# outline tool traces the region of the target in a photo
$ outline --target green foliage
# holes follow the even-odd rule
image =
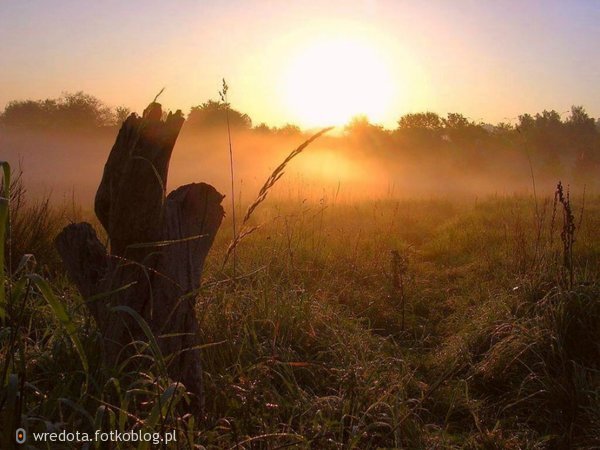
[[[167,431],[173,427],[173,411],[188,398],[182,385],[173,383],[164,376],[165,363],[160,354],[154,336],[148,333],[150,344],[136,343],[138,350],[134,357],[126,360],[118,367],[103,367],[97,335],[82,307],[81,299],[62,281],[62,277],[56,277],[53,285],[35,272],[36,262],[32,255],[23,255],[20,263],[11,273],[0,258],[0,271],[2,275],[3,313],[0,330],[0,431],[0,447],[8,449],[15,448],[14,432],[21,426],[30,433],[29,444],[32,432],[57,432],[66,424],[69,431],[86,432],[93,436],[95,431],[128,431],[135,428],[150,432]],[[3,163],[4,176],[2,196],[5,206],[0,224],[3,245],[7,241],[11,193],[10,167]],[[159,362],[159,371],[155,374],[148,372],[140,373],[135,360],[149,350],[147,357]],[[119,309],[132,314],[145,331],[149,332],[139,317],[124,305]],[[50,448],[72,448],[73,443],[49,443]],[[149,448],[150,442],[139,442],[134,447],[141,450]],[[154,400],[152,408],[147,412],[142,405]],[[132,448],[128,443],[117,448]],[[89,448],[101,448],[99,443]],[[183,429],[185,424],[176,426]]]
[[[49,283],[37,274],[28,274],[28,280],[34,285],[51,307],[55,316],[67,332],[78,354],[79,358],[86,373],[89,369],[87,358],[83,347],[79,339],[77,330],[74,323],[61,302],[54,293]]]
[[[0,161],[0,165],[2,168],[2,189],[0,192],[0,320],[4,320],[6,315],[5,268],[5,244],[6,240],[9,235],[9,229],[10,223],[9,219],[10,205],[10,196],[11,176],[10,165],[4,161]]]
[[[55,271],[60,269],[61,265],[59,258],[54,246],[54,238],[59,232],[67,216],[71,220],[75,220],[80,212],[73,204],[68,212],[65,205],[51,205],[49,196],[33,200],[27,198],[25,189],[22,180],[22,172],[18,170],[12,176],[10,191],[10,233],[11,237],[10,252],[5,252],[9,264],[13,267],[17,267],[23,255],[28,254],[36,255],[36,261],[43,270]]]
[[[217,237],[197,299],[206,392],[206,416],[188,415],[186,389],[164,375],[170,355],[161,355],[153,335],[131,309],[121,306],[145,332],[145,342],[133,342],[134,354],[116,367],[105,367],[100,354],[99,335],[74,289],[60,273],[45,282],[36,274],[32,257],[27,257],[7,279],[7,314],[0,331],[1,377],[0,446],[11,448],[14,429],[19,423],[30,431],[59,430],[177,430],[177,448],[357,448],[595,448],[600,440],[600,346],[600,281],[600,197],[588,198],[573,246],[573,283],[565,282],[560,226],[550,221],[552,198],[539,198],[539,212],[532,198],[512,195],[472,201],[455,199],[386,199],[348,203],[327,198],[302,203],[272,199],[248,218],[248,225],[264,224],[238,246],[239,275],[235,281],[220,268],[233,232],[227,229]],[[402,271],[402,299],[396,298],[398,272]],[[137,361],[142,359],[156,362],[141,372]],[[113,448],[130,449],[132,444],[116,443]],[[390,256],[390,250],[397,250],[403,261]],[[582,204],[571,199],[575,214]]]
[[[207,282],[202,295],[203,341],[217,343],[204,351],[212,413],[228,419],[219,431],[203,433],[204,442],[220,449],[255,436],[268,436],[272,446],[296,443],[294,436],[274,437],[273,433],[295,433],[308,440],[299,447],[335,448],[541,448],[556,446],[590,446],[600,438],[597,424],[598,398],[592,394],[600,387],[596,373],[599,239],[588,233],[598,222],[598,197],[591,202],[591,222],[582,227],[580,245],[594,248],[578,261],[577,282],[572,293],[562,291],[562,250],[557,229],[551,234],[549,216],[542,221],[535,217],[532,198],[506,197],[472,203],[413,200],[340,204],[325,202],[322,212],[315,204],[305,203],[303,212],[282,202],[256,219],[265,225],[238,249],[242,273],[264,264],[264,269],[233,285],[221,281]],[[388,255],[391,248],[401,248],[409,262],[405,277],[406,331],[402,332],[401,307],[389,293],[391,274]],[[559,419],[566,406],[576,413],[572,420]],[[539,224],[544,223],[541,243],[536,237]]]
[[[0,167],[2,167],[2,191],[0,191],[0,320],[4,321],[6,317],[6,296],[5,285],[6,281],[5,258],[5,242],[10,235],[9,225],[10,227],[10,165],[5,161],[0,161]]]

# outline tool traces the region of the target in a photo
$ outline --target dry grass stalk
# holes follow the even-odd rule
[[[328,127],[323,129],[311,137],[288,155],[285,159],[272,173],[261,188],[257,197],[253,203],[249,207],[244,217],[242,225],[244,225],[249,219],[254,211],[266,198],[270,190],[283,175],[285,168],[290,161],[298,155],[309,145],[323,134],[332,129],[334,127]]]
[[[408,266],[408,259],[406,256],[402,255],[396,250],[392,250],[391,253],[392,279],[391,277],[394,298],[401,308],[401,330],[405,331],[405,301],[404,278],[407,272]]]
[[[241,240],[251,234],[259,228],[258,225],[247,229],[246,225],[253,213],[260,204],[265,201],[268,194],[280,178],[284,175],[285,167],[309,145],[323,134],[331,130],[334,127],[327,127],[322,129],[304,142],[290,153],[277,168],[274,169],[261,188],[257,197],[249,207],[243,219],[240,232],[234,237],[228,247],[222,267],[225,266],[230,256],[235,250]]]
[[[575,229],[576,231],[575,219],[570,202],[570,194],[568,188],[567,189],[566,194],[561,182],[559,181],[555,192],[554,203],[554,215],[556,212],[556,208],[558,203],[562,204],[563,220],[563,226],[561,232],[561,238],[563,245],[563,263],[568,272],[569,278],[569,287],[572,288],[574,280],[573,255],[573,246],[575,242]]]
[[[231,135],[231,130],[229,116],[229,106],[227,94],[229,88],[224,78],[223,77],[222,82],[223,89],[219,93],[221,100],[225,106],[227,130],[228,136],[228,142],[230,165],[231,198],[232,212],[232,220],[233,240],[234,242],[238,239],[237,232],[235,199],[235,185],[234,168],[233,153]],[[236,274],[237,260],[234,246],[232,249],[233,255],[233,270],[234,278]]]

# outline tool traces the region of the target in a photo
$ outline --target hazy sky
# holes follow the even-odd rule
[[[222,76],[229,81],[232,106],[250,114],[255,123],[280,124],[293,121],[309,127],[323,121],[346,119],[344,115],[365,112],[373,119],[391,126],[401,114],[413,111],[461,112],[475,120],[497,122],[521,113],[553,109],[563,113],[573,104],[582,104],[594,116],[600,115],[600,1],[403,1],[365,0],[359,1],[311,0],[295,1],[166,1],[0,0],[0,108],[13,99],[58,97],[62,92],[82,90],[97,96],[112,106],[127,105],[139,111],[163,86],[167,87],[160,100],[169,107],[186,110],[191,106],[217,96]]]

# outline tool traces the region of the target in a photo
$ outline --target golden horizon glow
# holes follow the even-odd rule
[[[296,164],[296,168],[299,173],[307,174],[308,177],[316,178],[325,182],[351,181],[360,179],[364,176],[364,172],[360,170],[360,165],[347,156],[331,150],[318,147],[311,152],[306,153],[303,158],[299,159]]]
[[[285,104],[297,121],[309,126],[342,125],[357,115],[364,115],[374,122],[384,120],[391,106],[389,102],[396,97],[396,86],[392,79],[391,71],[375,44],[355,37],[327,38],[311,42],[290,56],[290,63],[283,75]]]
[[[203,2],[188,0],[173,2],[146,2],[141,10],[131,2],[85,2],[58,0],[51,2],[0,2],[0,41],[11,42],[19,35],[18,45],[8,45],[0,55],[0,110],[13,100],[56,98],[64,91],[85,91],[113,107],[124,105],[140,113],[163,86],[167,88],[160,100],[166,108],[187,110],[217,96],[223,76],[227,79],[232,107],[249,115],[257,125],[263,122],[276,127],[292,122],[304,128],[343,123],[356,114],[366,114],[374,122],[392,129],[403,114],[424,111],[461,113],[469,118],[494,123],[516,119],[521,113],[555,109],[560,112],[581,104],[594,116],[600,115],[600,93],[595,82],[600,69],[600,59],[588,57],[596,53],[594,2],[555,2],[552,8],[540,8],[536,2],[467,2],[459,8],[451,1],[424,2],[391,0],[276,2],[267,1],[233,2]]]

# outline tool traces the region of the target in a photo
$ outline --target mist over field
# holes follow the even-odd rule
[[[520,115],[514,124],[478,124],[460,114],[413,113],[400,117],[395,128],[385,129],[360,116],[320,137],[289,159],[289,154],[319,130],[253,124],[250,117],[223,102],[208,101],[190,110],[180,132],[170,124],[183,118],[162,113],[159,103],[152,103],[143,117],[133,116],[127,108],[110,109],[89,94],[77,93],[45,101],[11,101],[0,116],[0,144],[3,174],[2,196],[0,231],[10,237],[2,251],[7,301],[0,299],[1,349],[6,382],[0,392],[0,416],[10,432],[0,431],[0,443],[13,443],[13,429],[38,433],[53,429],[127,433],[135,429],[167,433],[187,448],[356,448],[593,448],[600,440],[598,391],[600,226],[600,128],[581,106],[562,115],[554,111]],[[176,138],[167,179],[160,156],[171,151],[165,133],[174,128]],[[111,361],[110,350],[116,338],[135,348]],[[178,188],[179,200],[165,200],[162,181],[168,191]],[[173,316],[181,321],[173,333],[163,331]],[[192,283],[186,296],[174,278]],[[57,416],[56,404],[77,405]],[[29,382],[20,389],[15,381],[26,372]],[[102,417],[122,413],[119,425]],[[188,222],[180,222],[190,208],[198,208]],[[123,171],[132,170],[116,183],[110,179]],[[195,357],[191,371],[182,354]],[[146,232],[166,224],[166,231]],[[120,244],[123,235],[134,244]],[[175,348],[173,337],[184,336]]]
[[[520,115],[515,124],[502,123],[495,125],[474,122],[459,114],[450,114],[444,117],[428,112],[401,116],[395,129],[385,129],[360,116],[324,135],[287,168],[285,177],[273,195],[295,198],[337,197],[341,200],[390,197],[477,196],[532,193],[534,181],[541,192],[551,192],[560,179],[578,193],[585,187],[590,194],[596,191],[600,166],[600,130],[597,119],[590,117],[582,107],[574,107],[571,112],[560,115],[554,111]],[[23,170],[23,179],[31,194],[37,196],[52,194],[53,201],[75,198],[84,205],[90,205],[102,172],[105,160],[119,128],[117,115],[92,96],[78,93],[44,103],[72,100],[69,108],[52,112],[43,109],[44,102],[12,102],[1,117],[0,143],[4,158]],[[207,102],[193,110],[178,139],[170,167],[169,188],[194,181],[200,176],[223,192],[227,191],[229,159],[225,111],[217,102]],[[274,129],[264,124],[253,126],[250,117],[232,109],[235,122],[232,131],[237,189],[242,200],[249,201],[275,167],[311,133],[293,125]],[[79,123],[71,124],[64,117],[79,114]],[[29,117],[20,116],[28,107],[31,111]]]

